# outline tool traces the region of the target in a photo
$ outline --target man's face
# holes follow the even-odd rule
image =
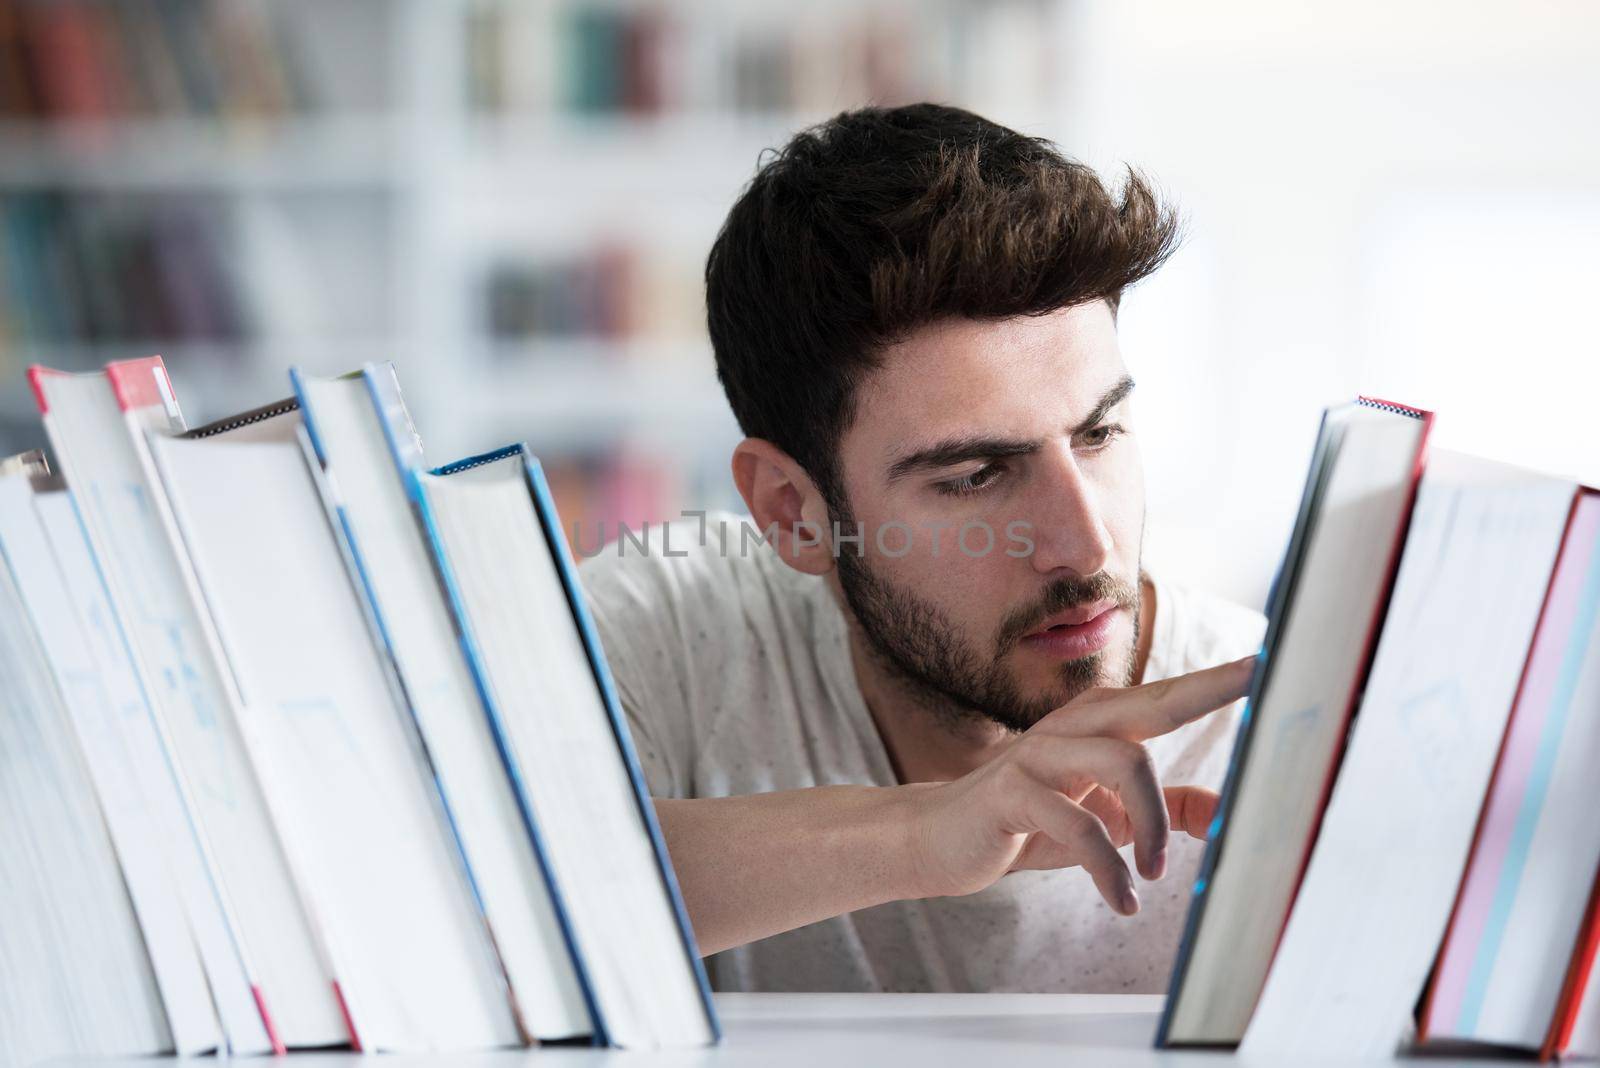
[[[1019,731],[1088,687],[1132,682],[1139,617],[1139,564],[1144,516],[1143,471],[1132,427],[1127,379],[1109,307],[1098,301],[1042,316],[991,322],[956,319],[924,328],[886,352],[882,364],[859,388],[855,417],[840,446],[839,468],[847,520],[860,524],[864,546],[840,545],[838,574],[842,590],[876,658],[938,711],[958,717],[980,715]]]

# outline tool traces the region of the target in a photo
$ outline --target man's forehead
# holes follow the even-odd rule
[[[953,319],[931,325],[885,351],[878,367],[861,383],[852,430],[882,447],[904,448],[909,439],[938,439],[961,435],[996,434],[1049,436],[1081,421],[1126,375],[1111,314],[1103,302],[1037,316],[995,321]]]

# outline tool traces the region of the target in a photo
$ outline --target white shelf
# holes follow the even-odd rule
[[[822,116],[680,113],[649,117],[618,115],[511,116],[468,120],[457,164],[458,179],[475,195],[559,193],[563,196],[638,195],[642,176],[647,176],[652,198],[709,200],[723,213],[740,185],[753,175],[763,150],[782,145],[798,129],[819,120]]]
[[[208,189],[296,190],[338,188],[387,188],[397,184],[396,152],[401,119],[392,115],[352,115],[251,120],[178,118],[0,122],[0,188],[39,187],[103,190],[141,189],[194,191]]]
[[[826,119],[826,113],[669,110],[651,114],[620,112],[577,112],[565,111],[542,113],[471,114],[463,123],[468,147],[481,152],[497,152],[529,145],[561,145],[603,150],[612,145],[656,156],[674,153],[697,155],[709,149],[740,147],[754,140],[772,140],[779,144],[796,130]]]
[[[678,339],[650,338],[602,338],[576,336],[572,337],[538,337],[516,340],[486,341],[481,350],[484,358],[511,374],[519,374],[522,366],[539,375],[575,373],[581,375],[589,368],[609,368],[623,366],[630,370],[671,367],[682,372],[702,375],[714,385],[714,359],[709,339],[703,337]]]
[[[684,374],[680,368],[640,368],[636,366],[618,365],[559,371],[517,370],[499,374],[471,392],[471,410],[486,419],[522,419],[552,428],[581,428],[602,424],[613,429],[622,426],[689,427],[733,426],[734,420],[715,378]]]

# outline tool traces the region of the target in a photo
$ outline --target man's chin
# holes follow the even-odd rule
[[[1130,685],[1130,656],[1124,648],[1106,650],[1073,660],[1056,660],[1046,664],[1029,664],[1026,671],[1013,673],[1018,693],[1034,695],[1028,703],[1035,712],[1034,721],[1091,689],[1105,687],[1122,687]]]

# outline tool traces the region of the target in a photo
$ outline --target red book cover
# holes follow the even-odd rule
[[[1549,1033],[1539,1052],[1540,1060],[1546,1060],[1565,1055],[1569,1050],[1580,1007],[1590,982],[1594,980],[1593,970],[1597,955],[1600,951],[1600,872],[1591,890],[1584,917],[1567,971]],[[1586,489],[1587,494],[1597,492],[1593,489]]]
[[[15,0],[0,0],[0,115],[19,118],[36,116],[39,106],[31,74],[32,64],[21,13]]]
[[[155,356],[113,362],[106,365],[105,373],[110,381],[120,409],[125,413],[145,408],[160,407],[172,417],[178,417],[177,401],[161,357]]]
[[[101,41],[91,13],[79,4],[54,3],[40,6],[32,10],[32,36],[36,50],[35,63],[45,110],[50,115],[75,119],[105,117],[109,110],[101,51]]]
[[[1531,648],[1513,698],[1512,719],[1508,720],[1474,831],[1467,870],[1463,875],[1416,1017],[1416,1043],[1426,1043],[1432,1029],[1446,951],[1462,910],[1473,860],[1479,856],[1492,803],[1499,788],[1518,709],[1522,704],[1540,633],[1536,631],[1535,646]],[[1546,1041],[1540,1050],[1540,1060],[1560,1054],[1569,1039],[1594,953],[1594,945],[1600,934],[1595,931],[1597,903],[1592,893],[1574,952],[1567,965],[1567,974]],[[1579,502],[1586,491],[1581,490],[1574,498],[1557,559],[1557,575],[1571,538]],[[1540,631],[1546,624],[1557,580],[1554,573],[1540,610]]]
[[[1541,1061],[1564,1055],[1568,1052],[1582,1001],[1589,984],[1594,979],[1593,970],[1597,954],[1600,950],[1600,879],[1591,893],[1576,947],[1568,966],[1558,1005],[1547,1039],[1539,1054]]]

